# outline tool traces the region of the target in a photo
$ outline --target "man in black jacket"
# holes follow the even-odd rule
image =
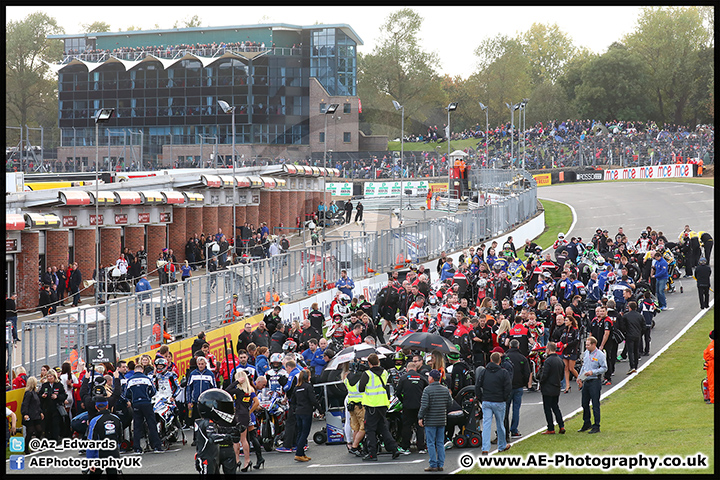
[[[498,434],[498,452],[507,451],[511,446],[507,443],[504,425],[503,426],[507,400],[511,397],[512,385],[511,374],[500,367],[501,357],[500,352],[493,352],[490,357],[490,361],[485,369],[480,372],[476,381],[475,388],[476,397],[482,400],[483,423],[482,438],[482,454],[487,455],[490,451],[492,419],[494,415]]]
[[[510,359],[513,364],[512,391],[512,395],[507,405],[508,410],[512,403],[512,417],[510,425],[510,433],[511,437],[520,437],[521,433],[518,430],[520,409],[522,402],[524,387],[528,385],[530,373],[529,363],[526,357],[519,350],[520,342],[516,339],[510,341],[510,347],[506,354]]]
[[[406,456],[409,452],[413,427],[416,431],[417,438],[416,443],[418,449],[418,453],[425,453],[426,448],[425,441],[424,428],[418,426],[418,414],[421,402],[423,389],[428,385],[428,381],[425,376],[417,372],[417,365],[412,361],[407,364],[407,373],[401,376],[398,382],[396,394],[402,403],[403,407],[402,414],[402,430],[400,444],[398,451]]]
[[[42,312],[43,316],[47,316],[50,312],[52,300],[51,299],[49,284],[43,284],[42,290],[40,292],[39,300],[38,309]]]
[[[197,335],[197,337],[194,341],[191,348],[191,353],[193,357],[197,351],[201,351],[202,349],[202,345],[207,342],[206,341],[205,337],[205,333],[206,332],[202,331]]]
[[[319,306],[317,303],[313,303],[307,317],[310,321],[311,326],[316,330],[322,334],[322,329],[325,322],[325,317],[323,313],[319,310]]]
[[[277,325],[276,330],[270,337],[270,344],[269,348],[270,350],[270,354],[277,353],[282,353],[282,348],[287,338],[284,332],[285,330],[285,326],[282,322]]]
[[[555,342],[549,342],[546,347],[546,352],[547,356],[544,362],[540,376],[540,385],[543,401],[543,407],[548,427],[544,434],[554,434],[555,432],[553,417],[553,413],[558,424],[560,435],[565,433],[563,417],[558,404],[565,367],[563,361],[556,352],[556,346]]]
[[[253,343],[258,347],[262,346],[269,347],[269,333],[267,329],[264,321],[260,321],[257,326],[255,330],[253,330],[251,338]]]
[[[700,303],[700,308],[703,309],[709,308],[709,293],[710,289],[711,267],[707,263],[706,257],[701,257],[695,270],[695,278],[697,282],[697,286]]]
[[[282,323],[280,316],[280,312],[281,310],[280,306],[275,306],[272,312],[266,315],[263,320],[270,336],[272,336],[275,332],[276,328],[278,324]]]
[[[77,261],[73,265],[73,270],[71,275],[69,284],[71,291],[73,295],[73,307],[77,306],[81,302],[79,293],[82,283],[82,275],[78,267]]]
[[[646,323],[643,316],[637,310],[637,303],[631,300],[627,305],[630,310],[620,318],[621,328],[625,334],[625,349],[628,354],[630,369],[627,374],[629,375],[635,373],[637,370],[641,349],[641,339],[646,327]]]

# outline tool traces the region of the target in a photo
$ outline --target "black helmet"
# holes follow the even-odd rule
[[[233,423],[235,410],[232,396],[227,392],[218,388],[215,388],[204,391],[198,398],[198,412],[202,418],[210,419],[224,426],[229,426]]]
[[[644,229],[641,233],[641,237],[646,238],[648,236],[648,232],[645,230]]]

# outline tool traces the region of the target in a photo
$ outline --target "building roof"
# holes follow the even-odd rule
[[[364,45],[363,41],[349,25],[345,24],[322,24],[306,26],[295,25],[283,23],[273,23],[271,24],[261,24],[232,26],[210,27],[195,27],[168,29],[109,32],[86,33],[70,34],[48,35],[47,39],[65,39],[83,37],[101,37],[124,36],[155,34],[163,34],[189,32],[218,31],[226,30],[251,29],[294,30],[294,31],[311,30],[330,28],[336,28],[341,30],[349,37],[359,45]]]

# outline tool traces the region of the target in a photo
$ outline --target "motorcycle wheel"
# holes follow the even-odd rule
[[[322,430],[317,432],[313,435],[313,440],[316,444],[321,445],[326,443],[327,439],[327,435]]]
[[[262,423],[261,432],[261,442],[265,451],[269,452],[273,450],[273,438],[271,435],[269,423],[266,421]]]

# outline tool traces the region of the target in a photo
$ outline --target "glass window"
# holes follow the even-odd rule
[[[325,143],[325,132],[319,132],[319,143]]]
[[[343,112],[344,114],[348,114],[351,113],[351,107],[350,103],[344,103],[343,108]]]
[[[343,135],[343,142],[346,143],[350,143],[351,141],[351,132],[344,132]]]

